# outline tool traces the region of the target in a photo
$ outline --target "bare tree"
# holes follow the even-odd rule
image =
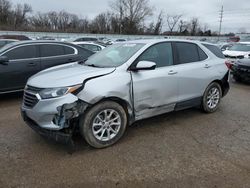
[[[179,23],[178,27],[179,27],[178,31],[179,29],[179,33],[182,33],[188,30],[188,25],[186,21],[182,20],[180,20]]]
[[[53,30],[58,30],[59,21],[57,12],[53,11],[51,13],[50,11],[47,15],[50,22],[51,28]]]
[[[154,28],[154,35],[159,35],[161,32],[163,24],[163,11],[161,11],[158,16],[158,18]]]
[[[11,5],[10,1],[6,0],[0,0],[0,24],[3,25],[7,25],[8,23],[11,11]]]
[[[150,7],[149,0],[116,0],[112,2],[111,1],[110,5],[113,11],[118,15],[119,19],[120,25],[126,33],[131,34],[135,33],[139,28],[137,27],[141,26],[146,17],[152,15],[152,8]]]
[[[167,15],[167,24],[171,35],[173,32],[173,31],[175,28],[180,19],[181,19],[182,15]]]
[[[16,5],[14,10],[13,13],[13,19],[14,29],[18,28],[16,27],[21,27],[26,24],[27,24],[27,14],[32,12],[32,7],[29,5],[25,3],[26,4],[18,4]]]
[[[198,18],[192,18],[190,22],[190,33],[193,37],[194,36],[197,34],[198,30],[200,27],[199,26],[199,22]]]

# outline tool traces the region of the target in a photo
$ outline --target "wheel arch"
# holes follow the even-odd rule
[[[229,72],[226,73],[226,74],[221,80],[217,79],[213,81],[210,83],[209,82],[209,86],[210,84],[216,82],[214,83],[218,83],[221,87],[222,91],[222,97],[224,97],[228,92],[230,87],[229,84],[228,80],[229,76]]]
[[[126,113],[128,120],[129,125],[131,125],[135,120],[134,112],[132,107],[129,103],[129,102],[125,100],[118,97],[106,97],[104,98],[103,98],[94,104],[91,106],[93,106],[100,103],[107,101],[112,101],[117,103],[122,106]]]

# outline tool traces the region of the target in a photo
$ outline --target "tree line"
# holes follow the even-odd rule
[[[90,20],[86,17],[79,17],[78,15],[70,13],[64,10],[59,12],[53,11],[44,13],[40,12],[33,13],[31,5],[25,3],[23,4],[14,4],[9,0],[0,0],[0,30],[20,30],[24,31],[57,32],[93,33],[96,34],[138,34],[161,35],[159,34],[176,35],[209,36],[216,35],[216,32],[211,31],[206,24],[202,24],[198,18],[186,19],[184,15],[180,14],[171,15],[161,11],[158,15],[154,15],[154,9],[148,0],[114,0],[110,2],[108,11],[98,14],[95,18]],[[156,17],[156,20],[152,20],[152,17]]]

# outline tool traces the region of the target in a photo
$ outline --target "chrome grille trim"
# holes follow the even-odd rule
[[[24,91],[23,100],[23,106],[26,108],[30,108],[30,109],[32,108],[39,102],[40,98],[39,94],[38,93],[42,90],[41,88],[37,88],[32,86],[26,86]]]

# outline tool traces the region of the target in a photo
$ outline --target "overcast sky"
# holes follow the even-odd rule
[[[154,19],[161,9],[167,14],[183,14],[187,19],[193,17],[198,17],[201,23],[206,24],[214,30],[218,30],[219,26],[219,12],[223,3],[224,9],[224,19],[222,27],[222,32],[237,32],[241,30],[245,30],[250,32],[250,4],[249,0],[150,0],[151,5],[155,8],[155,14]],[[87,17],[91,19],[98,14],[109,9],[109,2],[112,0],[12,0],[13,3],[27,3],[32,5],[34,12],[38,11],[43,12],[64,10],[73,13],[77,14],[83,17]],[[148,18],[148,22],[152,20],[149,20],[153,18]]]

